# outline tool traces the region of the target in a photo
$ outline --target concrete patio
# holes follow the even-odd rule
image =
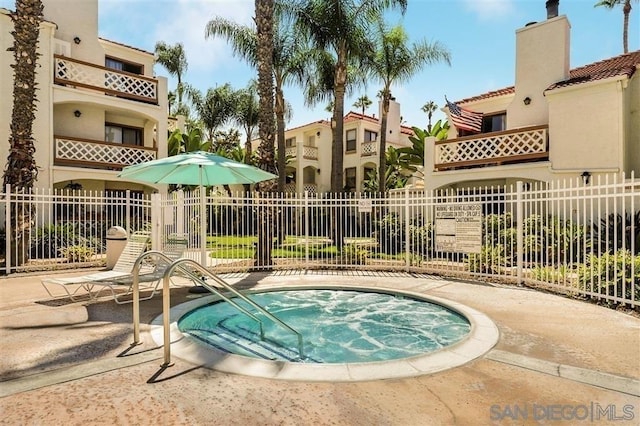
[[[132,347],[132,305],[116,305],[109,297],[90,305],[53,302],[42,288],[39,275],[23,275],[0,278],[0,424],[23,425],[59,424],[124,425],[355,425],[606,424],[638,424],[640,417],[640,319],[635,315],[524,288],[447,280],[426,275],[344,272],[281,272],[232,277],[230,281],[240,288],[257,288],[278,285],[312,285],[316,283],[392,288],[428,295],[460,303],[484,313],[497,325],[500,335],[498,343],[485,355],[457,368],[410,378],[352,382],[309,382],[276,380],[218,372],[174,357],[175,366],[162,369],[163,352],[150,337],[150,322],[161,313],[161,296],[141,304],[143,344]],[[178,286],[171,290],[172,306],[200,296]],[[85,273],[76,271],[60,275],[69,276]]]

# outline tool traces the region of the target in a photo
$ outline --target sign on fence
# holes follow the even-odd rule
[[[481,252],[482,218],[482,204],[457,204],[455,205],[449,205],[435,206],[436,244],[436,250],[448,252],[477,253]]]

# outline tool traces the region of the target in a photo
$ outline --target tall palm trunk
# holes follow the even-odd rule
[[[258,73],[259,113],[259,133],[261,142],[258,148],[259,166],[264,170],[275,173],[274,144],[274,100],[273,77],[273,22],[274,0],[255,0],[255,17],[257,36]],[[258,243],[256,248],[255,259],[256,267],[267,267],[272,265],[273,218],[274,213],[268,204],[260,203],[258,214]],[[261,191],[267,192],[275,190],[272,180],[257,185]]]
[[[285,121],[284,117],[285,111],[285,100],[282,88],[283,83],[280,75],[275,77],[281,81],[276,82],[275,89],[275,114],[277,123],[276,127],[277,135],[277,159],[278,181],[277,191],[281,193],[284,192],[286,180],[286,175],[285,171],[286,163],[285,132]]]
[[[334,113],[332,122],[335,123],[333,131],[332,160],[331,185],[331,189],[335,196],[344,196],[344,185],[343,180],[344,168],[343,164],[344,143],[343,139],[344,131],[344,101],[346,89],[347,75],[347,53],[346,46],[343,44],[338,51],[338,58],[336,64],[334,80]],[[332,222],[332,239],[339,250],[343,248],[344,220],[345,215],[342,208],[339,205],[336,209],[336,216]]]
[[[16,13],[12,15],[14,26],[14,43],[11,49],[14,53],[14,75],[12,116],[9,141],[10,149],[4,174],[4,185],[11,184],[12,192],[23,194],[31,192],[37,177],[37,171],[34,157],[35,147],[33,136],[33,124],[35,119],[36,85],[35,79],[38,54],[37,49],[40,22],[43,12],[42,0],[16,0]],[[34,223],[35,209],[23,204],[12,204],[10,213],[12,222],[11,231],[11,266],[23,265],[27,259],[30,230]]]
[[[631,0],[626,0],[623,7],[624,20],[623,21],[623,49],[625,54],[628,53],[628,34],[629,16],[632,8],[631,5]]]
[[[382,194],[386,192],[386,148],[387,126],[390,97],[390,92],[388,89],[384,89],[382,95],[381,127],[380,132],[379,160],[378,181],[378,191]]]

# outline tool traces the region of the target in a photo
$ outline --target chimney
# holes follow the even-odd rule
[[[549,19],[554,18],[558,16],[559,2],[559,0],[547,0],[546,3],[547,15],[547,19]]]

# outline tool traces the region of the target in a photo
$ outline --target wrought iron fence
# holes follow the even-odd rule
[[[30,244],[29,261],[19,267],[4,266],[7,272],[72,263],[76,266],[101,259],[105,252],[104,235],[109,226],[120,225],[131,231],[144,227],[152,228],[154,248],[161,248],[164,236],[174,233],[189,234],[189,248],[185,254],[216,272],[230,272],[260,269],[321,269],[396,270],[532,285],[559,292],[640,307],[640,178],[613,175],[599,178],[587,185],[580,179],[441,191],[401,190],[382,195],[359,193],[335,194],[232,194],[223,190],[187,193],[153,194],[149,199],[132,196],[114,197],[91,193],[41,194],[1,194],[3,222],[10,236],[17,223],[11,217],[12,206],[20,205],[33,210],[34,224],[28,234]],[[91,255],[81,260],[63,256],[66,248],[89,247]],[[7,254],[13,248],[9,240],[5,242]]]

